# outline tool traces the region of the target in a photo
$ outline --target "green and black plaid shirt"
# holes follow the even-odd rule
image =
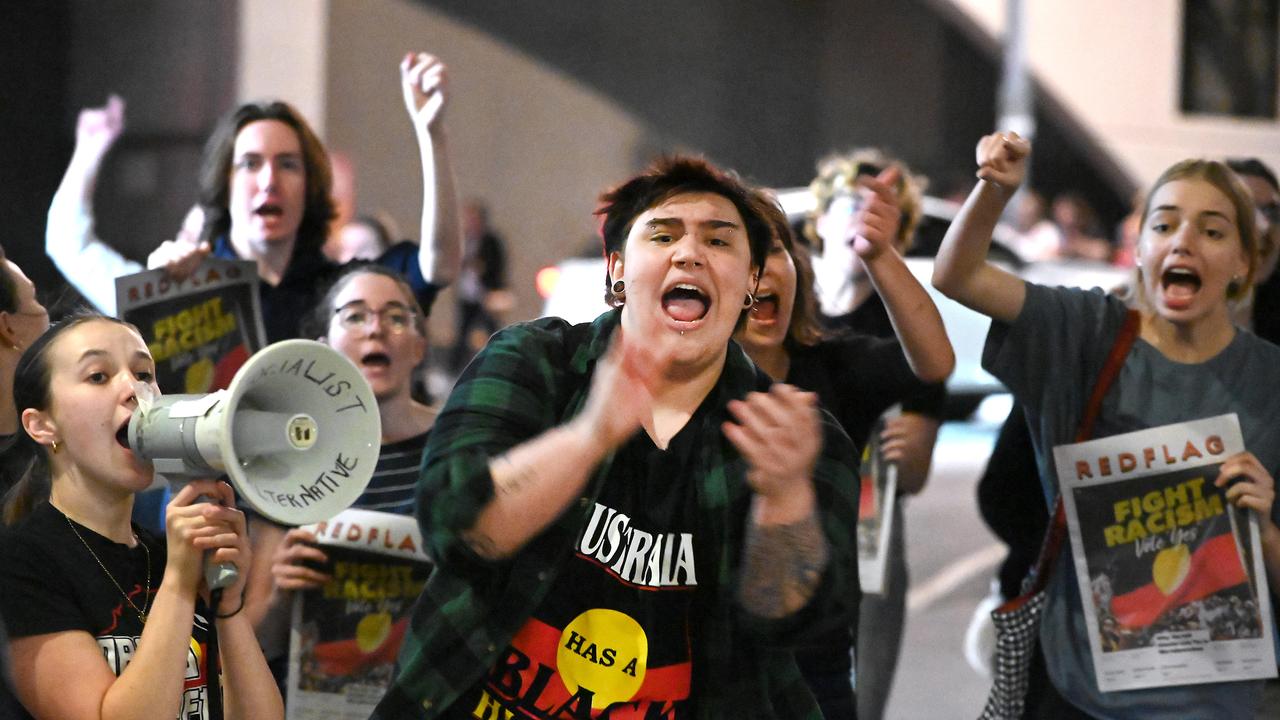
[[[493,494],[487,460],[572,418],[585,402],[595,361],[603,355],[621,314],[615,309],[590,324],[572,326],[555,317],[513,326],[497,334],[461,377],[431,433],[418,486],[417,511],[426,544],[439,564],[419,599],[400,654],[400,672],[372,718],[434,718],[480,681],[552,586],[563,562],[570,557],[602,484],[610,480],[611,457],[595,471],[583,496],[509,561],[480,559],[461,537]],[[858,487],[852,444],[832,417],[823,412],[824,445],[814,475],[818,506],[830,551],[830,563],[811,603],[783,620],[767,620],[748,614],[737,601],[737,584],[751,493],[745,481],[746,463],[718,428],[728,417],[726,403],[769,384],[736,344],[731,344],[724,371],[712,392],[708,435],[695,453],[690,473],[697,484],[698,529],[715,561],[699,594],[692,611],[695,633],[691,697],[699,718],[803,720],[822,716],[797,670],[789,647],[850,623],[858,598],[855,534]]]

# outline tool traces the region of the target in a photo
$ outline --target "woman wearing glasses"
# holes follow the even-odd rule
[[[316,309],[314,320],[319,339],[345,355],[360,369],[378,401],[382,433],[381,455],[369,486],[352,507],[412,516],[415,485],[422,454],[436,411],[410,397],[412,373],[425,357],[427,342],[424,315],[410,286],[397,273],[379,265],[363,265],[347,271],[336,280]],[[326,554],[315,546],[316,537],[308,530],[283,528],[255,516],[250,521],[255,563],[250,574],[245,611],[254,623],[276,676],[282,679],[287,651],[289,598],[293,591],[318,589],[331,577],[313,567],[327,562]]]

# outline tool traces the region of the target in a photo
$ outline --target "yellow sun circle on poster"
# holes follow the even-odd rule
[[[390,633],[392,622],[392,618],[389,612],[379,612],[365,615],[357,624],[355,637],[358,649],[364,653],[371,653],[379,648],[386,640]]]
[[[186,371],[184,379],[185,390],[186,394],[198,394],[207,393],[212,386],[215,372],[214,362],[208,358],[204,358],[191,364]]]
[[[1153,580],[1159,590],[1165,595],[1169,595],[1182,584],[1190,570],[1190,552],[1187,544],[1181,544],[1160,550],[1155,557],[1152,570]]]
[[[557,665],[561,678],[571,695],[582,686],[593,692],[592,709],[602,709],[613,703],[630,700],[642,685],[647,669],[648,642],[643,628],[633,619],[622,613],[607,609],[592,609],[581,614],[568,624],[563,631],[557,652]]]

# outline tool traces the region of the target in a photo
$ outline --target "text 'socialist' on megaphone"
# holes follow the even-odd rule
[[[381,429],[377,403],[367,382],[349,359],[323,344],[308,340],[289,340],[270,345],[253,355],[238,371],[228,389],[205,395],[165,395],[141,402],[128,427],[128,445],[141,457],[151,461],[157,473],[177,480],[226,474],[242,499],[261,515],[285,525],[300,525],[325,520],[350,506],[366,488],[379,457]]]

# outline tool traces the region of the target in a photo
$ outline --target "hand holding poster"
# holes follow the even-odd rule
[[[1276,674],[1270,604],[1255,514],[1231,506],[1215,483],[1222,462],[1245,450],[1236,416],[1231,414],[1057,447],[1054,452],[1099,688],[1104,691],[1271,677]]]
[[[857,542],[860,586],[864,593],[879,594],[884,592],[889,542],[897,499],[897,465],[885,460],[882,451],[880,437],[885,428],[885,420],[901,413],[901,407],[895,405],[884,413],[877,421],[864,447],[860,467],[860,498],[857,531]]]
[[[134,325],[140,330],[156,363],[157,384],[167,393],[202,394],[225,388],[248,357],[266,344],[261,314],[256,267],[254,262],[207,258],[191,276],[182,280],[174,280],[161,268],[116,278],[117,307],[121,319]]]
[[[420,532],[414,517],[359,509],[348,509],[328,521],[302,527],[312,532],[331,562],[326,570],[333,579],[318,590],[295,593],[290,639],[287,709],[288,720],[363,720],[369,716],[393,679],[394,665],[409,621],[410,611],[432,567],[422,548]]]

